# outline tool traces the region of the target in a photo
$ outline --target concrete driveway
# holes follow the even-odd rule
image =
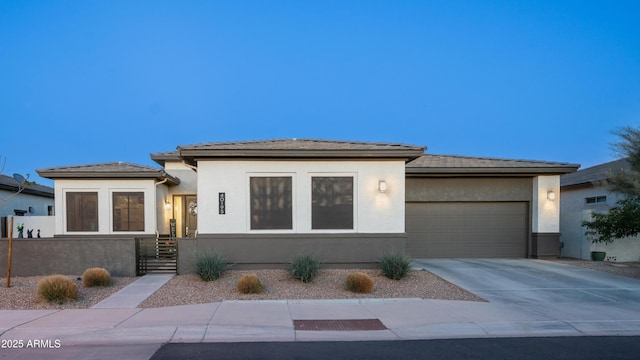
[[[517,304],[550,303],[567,305],[572,304],[607,304],[640,309],[640,280],[625,277],[548,261],[527,259],[414,259],[414,265],[427,270],[456,285],[465,289],[491,302]]]

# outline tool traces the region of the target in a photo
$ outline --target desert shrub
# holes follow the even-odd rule
[[[111,282],[111,278],[110,274],[106,269],[102,268],[89,268],[83,273],[82,278],[83,283],[84,287],[110,286]]]
[[[206,253],[201,255],[197,258],[196,265],[196,273],[202,280],[207,281],[217,280],[229,267],[227,260],[223,255],[213,252],[215,253]]]
[[[37,297],[50,303],[54,303],[61,304],[68,301],[73,301],[77,300],[78,294],[78,288],[74,281],[63,275],[52,275],[43,278],[38,282],[36,291]]]
[[[360,272],[355,272],[353,273],[349,273],[346,280],[345,288],[350,291],[357,293],[368,293],[372,292],[374,287],[374,283],[372,279],[367,274]]]
[[[317,274],[320,268],[320,264],[316,257],[310,254],[301,254],[294,258],[290,263],[288,267],[288,271],[291,276],[296,279],[300,280],[305,283],[311,282]]]
[[[262,292],[264,288],[263,284],[256,274],[247,274],[242,276],[238,282],[237,287],[238,291],[243,294],[258,294]]]
[[[399,280],[406,276],[410,269],[411,258],[402,253],[397,252],[389,254],[383,256],[380,262],[380,268],[383,274],[388,278],[395,280]]]

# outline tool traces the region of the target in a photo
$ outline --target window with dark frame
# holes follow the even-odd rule
[[[144,231],[144,192],[113,192],[113,231]]]
[[[348,177],[312,177],[312,229],[323,229],[348,230],[354,228],[353,205],[353,177]]]
[[[83,231],[88,232],[98,232],[98,197],[97,192],[66,192],[67,212],[67,231],[72,232],[79,232]]]
[[[252,230],[288,230],[293,229],[292,210],[292,177],[280,176],[282,177],[260,177],[256,176],[250,178],[250,225]]]
[[[594,197],[589,197],[585,199],[585,200],[587,204],[602,203],[606,202],[606,196],[598,196]]]

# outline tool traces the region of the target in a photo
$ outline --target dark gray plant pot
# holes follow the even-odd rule
[[[592,251],[591,254],[591,260],[596,261],[602,261],[604,260],[606,256],[606,252],[600,251]]]

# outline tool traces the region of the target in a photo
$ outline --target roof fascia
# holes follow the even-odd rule
[[[533,168],[529,167],[523,168],[435,168],[429,167],[417,168],[407,167],[405,171],[406,174],[427,175],[442,175],[446,176],[453,175],[467,175],[471,176],[484,175],[488,176],[503,175],[520,175],[525,176],[529,175],[533,176],[542,175],[560,175],[576,171],[577,167],[537,167]]]
[[[119,173],[115,172],[111,173],[99,172],[91,172],[87,171],[83,172],[66,172],[44,171],[39,173],[40,176],[52,179],[77,179],[81,180],[96,179],[137,179],[142,180],[149,179],[162,180],[167,179],[169,183],[176,185],[180,184],[180,179],[168,174],[163,171],[159,171],[158,173],[138,172],[133,172]]]
[[[288,149],[238,150],[191,149],[180,149],[180,155],[184,158],[197,158],[201,159],[206,158],[395,158],[414,159],[423,154],[424,150],[421,149],[417,150],[392,150],[388,149],[378,150],[335,150],[327,149],[317,150],[295,149]]]

